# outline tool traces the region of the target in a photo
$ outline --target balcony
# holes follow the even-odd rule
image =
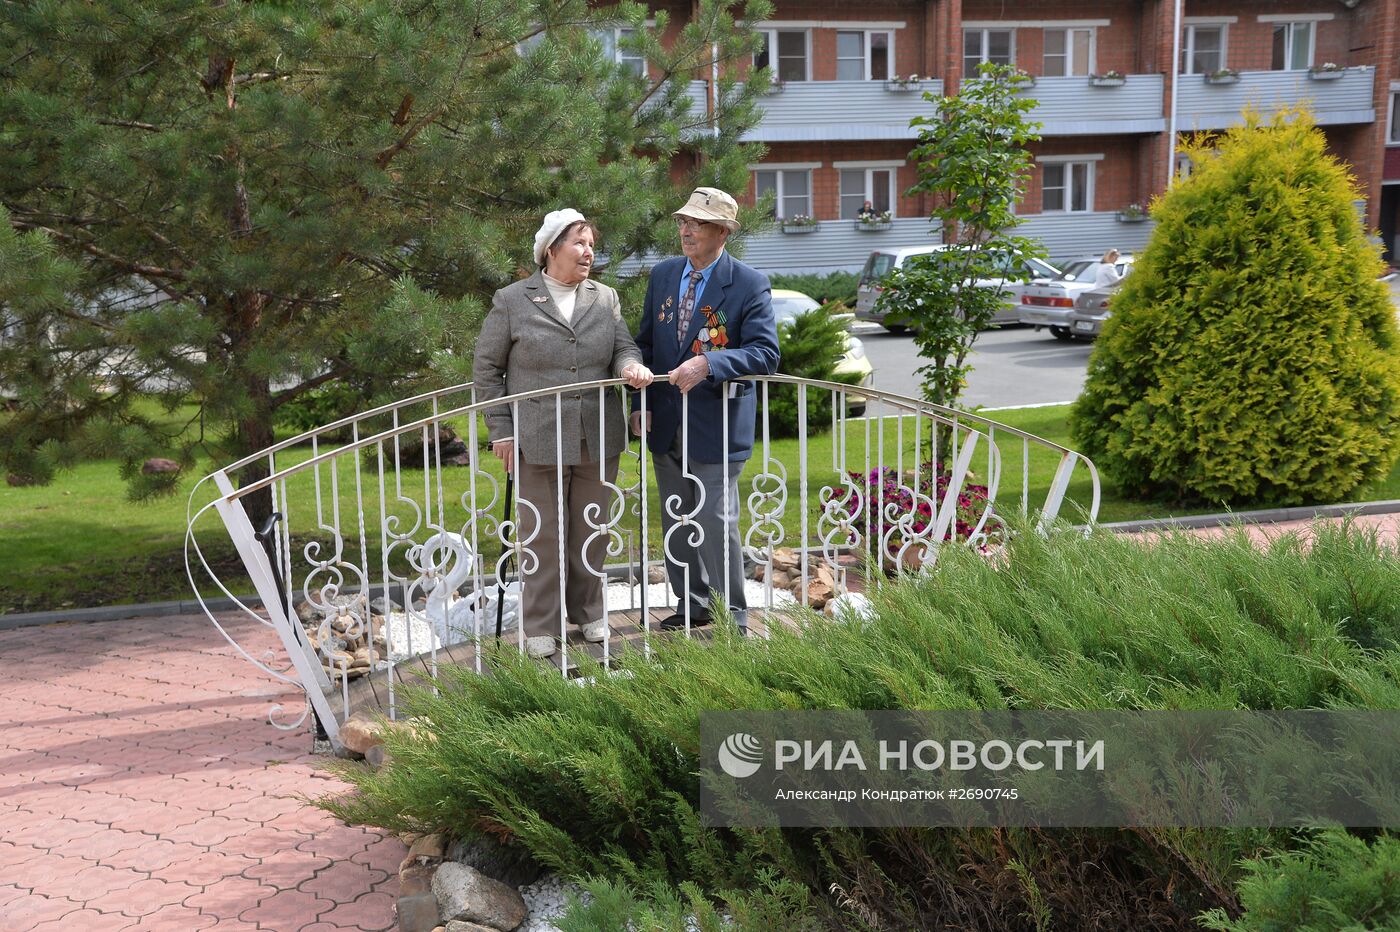
[[[1164,113],[1164,80],[1161,74],[1126,75],[1123,84],[1115,86],[1094,86],[1086,76],[1056,77],[1037,77],[1035,85],[1024,90],[1020,96],[1036,100],[1037,105],[1027,118],[1042,123],[1041,134],[1045,136],[1103,135],[1166,132],[1167,125]]]
[[[889,89],[884,81],[814,81],[810,82],[790,82],[760,98],[758,104],[762,114],[761,123],[743,137],[744,141],[775,142],[896,139],[911,140],[918,136],[909,126],[909,120],[918,115],[933,116],[935,111],[920,92]],[[941,97],[944,83],[938,80],[921,81],[922,90]]]
[[[925,217],[894,219],[888,229],[871,232],[857,229],[853,220],[822,220],[816,231],[798,237],[776,229],[748,237],[744,244],[742,260],[766,273],[801,274],[840,271],[859,272],[872,251],[930,244],[942,240],[937,228]]]
[[[1120,221],[1113,210],[1081,213],[1051,213],[1023,216],[1014,233],[1041,240],[1051,263],[1061,263],[1081,257],[1100,255],[1109,249],[1115,247],[1126,253],[1140,253],[1146,245],[1155,226],[1153,221],[1127,223]]]
[[[1374,69],[1369,66],[1347,68],[1338,79],[1314,80],[1304,71],[1264,71],[1242,72],[1234,83],[1210,84],[1201,75],[1181,75],[1178,79],[1178,129],[1182,131],[1222,129],[1243,123],[1242,110],[1251,105],[1267,117],[1281,109],[1304,103],[1310,105],[1317,124],[1326,125],[1374,122],[1376,118],[1373,95]]]

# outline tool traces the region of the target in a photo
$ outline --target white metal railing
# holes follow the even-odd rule
[[[299,728],[313,711],[334,742],[350,708],[350,680],[368,676],[391,717],[397,716],[401,666],[432,679],[451,647],[490,640],[500,617],[507,642],[525,650],[525,627],[504,610],[534,567],[540,521],[564,522],[561,505],[550,515],[529,502],[505,501],[502,468],[486,446],[480,416],[488,407],[554,404],[556,446],[563,446],[558,425],[566,398],[598,392],[601,438],[606,395],[624,390],[622,381],[605,379],[478,402],[471,383],[414,396],[301,434],[214,472],[195,485],[187,514],[186,563],[190,581],[212,622],[241,654],[272,677],[305,691],[306,705],[300,712],[274,706],[268,718],[280,728]],[[753,452],[739,483],[740,502],[720,502],[738,507],[743,558],[764,570],[748,602],[756,614],[812,601],[819,569],[842,589],[872,588],[883,575],[931,565],[943,545],[994,547],[1006,532],[1002,517],[1014,511],[1045,529],[1075,500],[1082,519],[1093,522],[1099,509],[1099,480],[1092,463],[1072,450],[982,417],[871,389],[784,376],[752,378],[759,408]],[[708,504],[688,456],[691,441],[682,416],[682,474],[701,490],[694,508],[683,512],[679,495],[659,498],[650,459],[631,437],[616,477],[598,476],[607,488],[608,506],[588,509],[584,558],[601,547],[611,565],[587,565],[612,595],[604,601],[605,635],[595,654],[606,670],[613,663],[618,627],[635,626],[626,642],[648,652],[656,629],[649,610],[676,603],[666,586],[648,582],[651,569],[681,568],[685,550],[704,541],[698,515]],[[215,590],[279,635],[287,659],[246,651],[203,600]],[[262,606],[258,612],[213,571],[207,552],[211,541],[231,538]],[[266,492],[280,520],[255,530],[244,508],[249,496]],[[783,392],[795,406],[796,438],[778,439],[773,404]],[[774,581],[778,548],[793,548],[797,580],[790,594]],[[561,597],[558,666],[568,676],[580,643],[570,638]],[[235,488],[231,476],[249,466],[263,466],[267,476]],[[521,536],[521,507],[531,510],[536,534]],[[466,448],[454,458],[443,449],[456,430]],[[728,449],[730,414],[725,404],[720,426],[723,449]],[[674,391],[662,383],[637,395],[643,412],[655,391]],[[847,408],[863,398],[867,417],[847,417]],[[665,535],[656,526],[663,508],[673,524]],[[732,605],[727,572],[722,599]],[[608,585],[621,576],[626,592]]]

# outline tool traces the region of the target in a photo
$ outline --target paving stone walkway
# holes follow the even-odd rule
[[[0,932],[114,932],[118,930],[323,932],[393,929],[398,865],[407,851],[397,839],[373,830],[347,826],[304,802],[345,787],[322,769],[327,758],[312,755],[309,728],[279,732],[266,719],[271,705],[279,700],[298,710],[294,693],[258,671],[223,640],[202,615],[0,630],[4,701],[0,716]],[[255,657],[278,644],[269,628],[229,616],[230,629]]]

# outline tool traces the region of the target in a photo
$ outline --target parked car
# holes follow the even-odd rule
[[[874,367],[865,352],[862,341],[847,331],[844,352],[836,367],[836,374],[844,376],[855,376],[859,387],[869,387],[873,382]],[[785,289],[772,289],[772,303],[776,324],[780,326],[793,320],[797,315],[821,306],[816,300],[801,292]],[[846,395],[848,415],[857,416],[864,415],[867,405],[867,397],[848,391]],[[850,321],[855,316],[848,313],[835,316]]]
[[[1072,338],[1094,339],[1101,333],[1103,324],[1111,315],[1109,304],[1119,289],[1118,285],[1103,289],[1091,289],[1080,294],[1075,300],[1075,305],[1067,318]]]
[[[1047,327],[1055,338],[1065,340],[1072,339],[1069,317],[1078,296],[1094,288],[1096,275],[1101,263],[1099,257],[1086,257],[1070,262],[1059,276],[1051,280],[1037,281],[1027,285],[1022,291],[1018,318],[1021,323],[1034,326],[1037,331]],[[1122,277],[1131,272],[1134,256],[1121,256],[1115,268]]]
[[[892,333],[901,333],[908,329],[908,322],[885,314],[877,310],[878,296],[883,289],[881,282],[891,271],[902,266],[908,258],[953,248],[948,244],[932,244],[924,246],[877,250],[871,253],[860,275],[858,283],[855,315],[859,319],[879,323]],[[1039,259],[1028,258],[1015,261],[1005,277],[978,280],[977,287],[1000,289],[1004,305],[992,319],[992,324],[1017,323],[1022,289],[1032,280],[1053,278],[1061,274],[1057,268]]]

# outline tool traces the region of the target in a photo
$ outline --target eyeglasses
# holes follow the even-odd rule
[[[709,222],[687,217],[676,217],[678,229],[683,230],[691,229],[696,230],[711,225]]]

